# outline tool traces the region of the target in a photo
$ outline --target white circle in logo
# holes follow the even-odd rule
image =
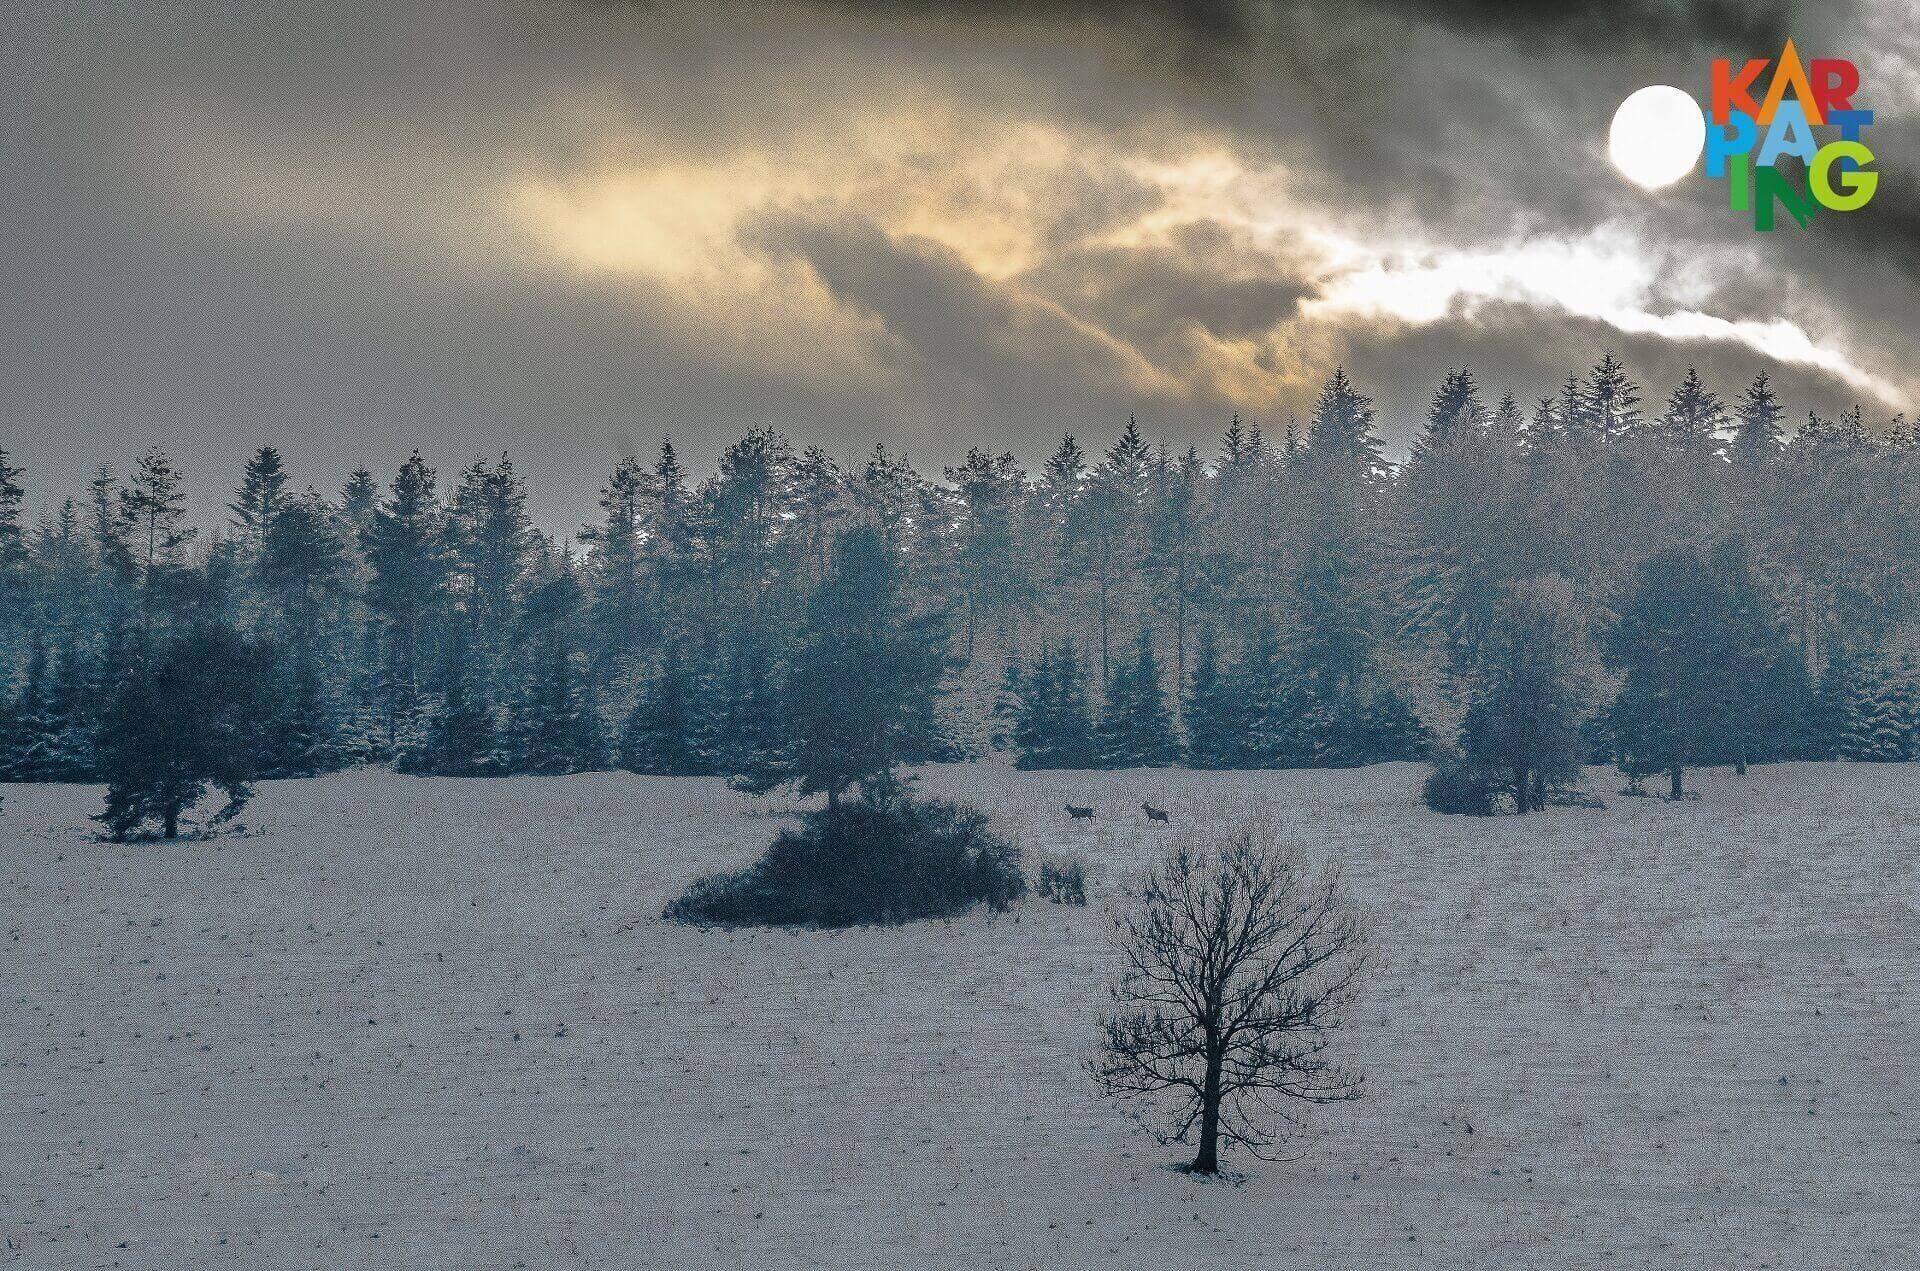
[[[1706,135],[1705,120],[1701,107],[1683,89],[1655,84],[1635,91],[1620,104],[1613,118],[1609,138],[1609,159],[1628,180],[1648,190],[1669,186],[1691,172],[1702,151]]]

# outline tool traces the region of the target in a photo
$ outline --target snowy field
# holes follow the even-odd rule
[[[839,1268],[1914,1267],[1920,1255],[1920,768],[1812,765],[1701,774],[1697,804],[1615,798],[1612,774],[1590,774],[1610,807],[1486,821],[1440,817],[1417,807],[1418,767],[1395,765],[1350,772],[1026,774],[985,766],[928,769],[923,791],[975,799],[1028,848],[1077,850],[1090,860],[1093,905],[854,932],[706,931],[659,922],[661,904],[697,873],[749,859],[780,824],[770,806],[707,781],[603,775],[473,782],[364,773],[262,787],[247,836],[200,844],[118,847],[90,841],[97,789],[10,786],[0,816],[0,1222],[9,1263],[32,1267],[750,1267]],[[1381,965],[1348,1036],[1369,1097],[1319,1114],[1322,1131],[1281,1165],[1228,1158],[1239,1179],[1205,1184],[1167,1168],[1186,1157],[1097,1099],[1081,1070],[1108,962],[1100,906],[1168,833],[1139,816],[1141,797],[1172,809],[1175,829],[1256,807],[1343,865],[1372,922]],[[1069,824],[1059,806],[1096,802],[1099,819]]]

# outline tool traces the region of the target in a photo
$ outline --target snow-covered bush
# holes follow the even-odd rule
[[[868,923],[892,924],[954,914],[981,902],[1002,911],[1027,892],[1017,847],[989,832],[985,814],[950,802],[896,799],[883,806],[863,801],[844,802],[810,814],[801,829],[783,831],[760,860],[742,870],[702,877],[665,908],[664,918],[711,925],[807,925],[837,927]]]
[[[1084,863],[1079,857],[1048,857],[1042,859],[1039,865],[1037,889],[1042,898],[1053,903],[1076,905],[1086,905]]]
[[[1486,775],[1456,759],[1443,759],[1437,762],[1422,784],[1422,799],[1429,808],[1444,813],[1486,816],[1494,813],[1494,787]]]

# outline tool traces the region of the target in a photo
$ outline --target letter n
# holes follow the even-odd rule
[[[1753,170],[1753,203],[1756,231],[1771,231],[1774,227],[1774,205],[1777,200],[1803,229],[1815,215],[1818,204],[1811,190],[1797,188],[1774,166],[1760,166]]]

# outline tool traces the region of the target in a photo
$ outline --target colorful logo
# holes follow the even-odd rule
[[[1778,59],[1750,58],[1736,72],[1729,58],[1712,62],[1710,103],[1706,112],[1705,175],[1726,182],[1729,210],[1752,213],[1755,230],[1772,231],[1777,208],[1782,208],[1805,228],[1820,208],[1847,213],[1866,207],[1875,194],[1880,176],[1870,168],[1876,157],[1862,138],[1875,113],[1854,104],[1861,77],[1852,61],[1819,57],[1804,65],[1791,39]],[[1805,169],[1800,182],[1778,166],[1782,158],[1798,159]],[[1759,100],[1754,96],[1771,66],[1772,73]]]

